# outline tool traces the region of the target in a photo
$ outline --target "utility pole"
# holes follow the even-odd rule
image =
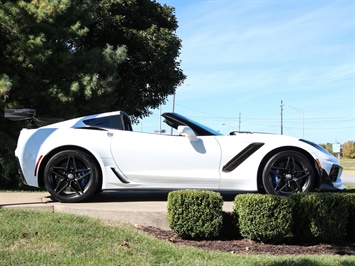
[[[241,129],[241,113],[239,113],[239,123],[238,130],[240,133]]]
[[[281,105],[280,103],[281,111],[280,115],[281,113],[281,135],[283,135],[283,105],[284,107],[283,102],[281,99]]]
[[[161,134],[162,128],[162,122],[161,124],[162,121],[161,120],[162,108],[160,104],[159,109],[159,114],[160,112],[159,117],[159,134]]]
[[[299,108],[295,107],[285,104],[283,105],[291,108],[301,113],[302,113],[302,138],[304,138],[304,110]]]

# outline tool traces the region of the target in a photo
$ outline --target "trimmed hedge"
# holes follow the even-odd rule
[[[184,239],[228,239],[242,237],[264,242],[278,243],[286,236],[291,236],[306,243],[312,243],[322,241],[332,242],[346,238],[355,240],[355,194],[349,193],[319,193],[297,194],[288,197],[271,195],[251,194],[243,194],[235,196],[233,213],[226,213],[222,211],[223,201],[222,196],[216,192],[196,190],[183,190],[169,193],[168,200],[168,220],[170,228]]]
[[[222,196],[218,193],[210,191],[196,190],[183,190],[179,191],[174,191],[169,193],[168,198],[168,219],[169,227],[181,237],[187,239],[213,239],[219,237],[223,224],[223,216],[222,214],[223,200]]]
[[[265,242],[278,242],[291,231],[293,220],[292,212],[295,202],[285,197],[268,195],[254,194],[245,194],[236,196],[234,203],[234,210],[238,220],[238,224],[241,236],[254,240]]]
[[[319,240],[324,241],[345,239],[348,229],[348,221],[350,206],[350,201],[346,199],[345,194],[337,193],[310,193],[308,194],[296,194],[291,197],[297,204],[294,213],[294,225],[293,230],[294,236],[304,241],[310,241]]]
[[[345,200],[346,200],[349,207],[349,213],[347,231],[347,238],[355,240],[355,194],[347,193],[343,193],[345,194],[342,194]]]

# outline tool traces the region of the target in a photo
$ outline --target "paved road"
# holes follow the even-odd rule
[[[347,170],[343,171],[342,176],[342,180],[345,185],[355,185],[355,171],[348,171],[350,170],[346,171]]]

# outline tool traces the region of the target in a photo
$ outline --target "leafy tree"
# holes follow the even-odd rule
[[[20,181],[16,176],[16,160],[14,154],[14,150],[16,146],[16,137],[15,139],[12,133],[16,131],[20,131],[18,125],[14,123],[10,123],[6,122],[4,118],[0,116],[0,189],[9,188],[16,188],[22,185]],[[7,125],[6,131],[3,127],[4,124],[8,124]]]
[[[177,24],[173,8],[148,0],[104,0],[100,1],[64,0],[60,1],[38,0],[36,1],[3,1],[0,15],[1,37],[0,77],[3,83],[12,84],[11,89],[1,89],[1,93],[7,95],[6,103],[7,107],[35,107],[39,116],[59,116],[66,118],[84,114],[112,110],[122,109],[139,118],[149,114],[149,109],[158,107],[170,95],[174,93],[176,88],[185,79],[177,60],[182,41],[175,35]]]
[[[127,59],[123,63],[118,65],[118,70],[121,75],[119,84],[122,89],[114,95],[114,106],[121,105],[132,114],[140,116],[149,114],[148,107],[156,108],[165,100],[167,96],[175,93],[175,88],[186,78],[179,69],[179,63],[175,59],[179,54],[181,42],[173,33],[177,28],[177,22],[174,16],[172,16],[173,8],[162,6],[152,1],[122,1],[102,0],[99,9],[99,18],[96,24],[90,30],[93,34],[85,41],[93,46],[96,45],[103,46],[108,43],[119,43],[127,47]],[[144,107],[139,110],[135,107],[132,108],[132,102],[139,106]],[[118,14],[113,17],[112,14]],[[105,33],[104,37],[101,32]]]
[[[355,142],[353,141],[346,141],[348,142],[344,143],[342,150],[342,153],[343,157],[354,158],[355,158]]]
[[[0,0],[0,108],[13,108],[34,107],[39,117],[59,117],[65,119],[86,114],[115,110],[124,110],[136,118],[148,115],[150,108],[155,108],[165,101],[168,96],[175,93],[175,89],[182,83],[185,77],[177,60],[181,46],[181,40],[176,36],[177,22],[173,8],[150,0],[56,0],[8,1]],[[0,147],[6,142],[10,146],[6,151],[0,150],[1,165],[11,165],[10,159],[14,149],[14,140],[18,137],[19,127],[1,118],[0,131],[8,137],[0,139]]]

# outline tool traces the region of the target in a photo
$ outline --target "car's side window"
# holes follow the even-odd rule
[[[121,118],[118,114],[117,116],[112,116],[96,118],[83,121],[86,125],[96,127],[108,128],[115,129],[123,130],[123,126],[121,120]]]
[[[132,127],[131,122],[128,116],[124,115],[123,116],[124,130],[131,131],[133,131]]]

